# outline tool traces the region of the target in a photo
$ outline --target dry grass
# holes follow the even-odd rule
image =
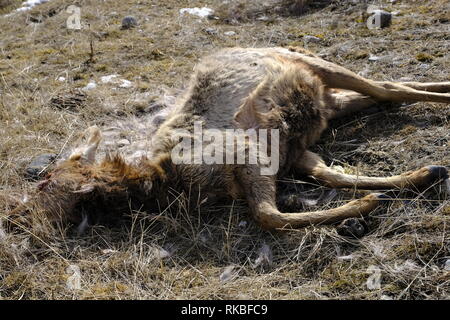
[[[425,5],[415,1],[383,2],[388,10],[400,12],[389,29],[368,30],[361,19],[364,4],[324,4],[320,1],[310,1],[307,14],[296,16],[269,10],[240,19],[235,19],[236,8],[224,8],[221,1],[209,1],[207,6],[218,9],[218,21],[179,15],[179,8],[205,6],[203,1],[116,1],[104,6],[98,1],[53,0],[28,12],[0,18],[0,213],[4,218],[14,200],[18,201],[35,186],[24,179],[23,171],[30,158],[43,153],[65,154],[82,130],[92,124],[108,125],[117,120],[140,115],[144,107],[167,91],[177,93],[199,57],[215,48],[230,46],[303,45],[329,59],[374,79],[397,80],[404,77],[420,81],[448,81],[449,47],[445,18],[448,2],[441,0]],[[196,212],[186,212],[183,199],[162,213],[132,213],[123,224],[109,227],[95,226],[82,236],[60,228],[50,230],[44,224],[9,235],[0,228],[0,297],[7,299],[327,299],[415,299],[450,299],[450,272],[442,270],[450,249],[450,201],[439,185],[422,192],[412,190],[397,194],[389,207],[378,211],[366,220],[370,233],[358,241],[340,237],[333,227],[319,227],[276,233],[262,232],[247,216],[244,203],[229,203],[213,209],[200,207]],[[450,165],[448,146],[450,139],[450,106],[429,103],[418,103],[393,110],[384,105],[372,115],[362,115],[335,123],[315,149],[334,165],[341,165],[346,172],[366,172],[374,175],[393,174],[431,164]],[[288,179],[281,187],[312,198],[330,190]],[[84,30],[67,30],[65,23],[69,14],[64,10],[73,3],[81,7]],[[99,83],[100,76],[115,74],[133,82],[133,87],[116,89],[112,85]],[[331,207],[361,195],[345,190],[315,206]],[[87,92],[81,103],[63,97],[72,97],[92,79],[99,85]],[[128,30],[120,30],[120,20],[127,15],[137,16],[139,27]],[[368,289],[367,283],[375,267],[381,271],[381,288]],[[305,35],[317,36],[322,41],[312,43],[305,41]],[[94,56],[90,61],[90,43],[93,38]],[[70,101],[69,107],[58,105],[58,101]],[[0,10],[7,12],[18,4],[12,4]],[[379,56],[381,60],[368,62],[370,56]],[[81,275],[79,289],[76,283],[78,271]],[[234,31],[236,35],[226,36],[226,31]],[[249,1],[245,4],[251,8],[256,2]],[[257,259],[264,262],[255,267]]]

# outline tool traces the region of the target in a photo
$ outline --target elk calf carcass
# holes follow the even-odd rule
[[[399,175],[387,177],[357,176],[339,173],[326,165],[320,156],[308,150],[318,139],[330,120],[358,111],[380,102],[389,101],[398,103],[420,101],[450,103],[450,82],[432,83],[374,81],[361,77],[342,67],[324,60],[300,48],[228,48],[204,58],[197,66],[188,87],[153,137],[151,155],[132,162],[118,155],[108,156],[100,162],[96,160],[96,151],[101,139],[100,129],[93,127],[88,130],[86,144],[72,153],[68,159],[59,164],[39,186],[36,202],[52,219],[79,223],[85,215],[93,220],[114,218],[114,214],[126,212],[131,204],[141,210],[161,210],[170,204],[170,195],[184,192],[196,196],[195,202],[220,200],[246,199],[253,219],[266,229],[290,227],[295,228],[316,224],[333,223],[347,218],[367,215],[387,198],[381,193],[373,193],[337,208],[310,212],[284,213],[278,210],[276,204],[276,181],[287,174],[311,176],[324,185],[335,188],[386,189],[419,188],[449,177],[446,168],[441,166],[429,166]],[[188,138],[201,149],[194,149],[182,161],[174,158],[182,140]],[[220,161],[206,161],[197,151],[214,149],[213,158]],[[250,150],[267,148],[265,158],[258,153],[257,161],[251,161]],[[195,132],[199,126],[215,139],[206,139]],[[231,129],[235,134],[231,140],[226,137]],[[231,144],[241,138],[239,147]],[[276,167],[263,172],[275,163]]]

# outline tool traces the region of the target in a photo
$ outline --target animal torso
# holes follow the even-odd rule
[[[281,48],[267,49],[248,49],[235,48],[223,50],[202,60],[197,66],[189,86],[165,121],[160,127],[153,138],[153,157],[171,153],[179,141],[173,138],[174,132],[182,130],[195,140],[195,126],[201,125],[203,130],[214,129],[224,132],[229,129],[279,129],[279,165],[278,176],[286,174],[290,169],[290,159],[298,158],[307,146],[315,142],[326,125],[326,119],[323,106],[318,105],[315,98],[322,93],[320,79],[294,60],[296,56],[303,54]],[[236,199],[242,196],[242,191],[235,179],[235,172],[243,165],[226,163],[220,164],[206,164],[202,161],[196,163],[183,163],[172,167],[176,172],[175,176],[178,183],[182,181],[182,190],[197,190],[208,198],[226,195]]]
[[[365,79],[342,67],[321,59],[299,48],[272,48],[250,49],[235,48],[222,50],[202,60],[197,66],[187,88],[167,115],[165,120],[154,134],[144,124],[134,130],[148,132],[145,141],[152,140],[148,149],[132,142],[133,150],[144,153],[131,159],[127,156],[106,157],[102,162],[96,162],[96,152],[101,139],[101,131],[95,126],[86,131],[86,144],[74,150],[39,186],[37,206],[42,207],[57,219],[63,211],[67,221],[78,221],[86,212],[99,218],[103,213],[108,221],[114,213],[121,215],[131,206],[137,210],[166,208],[184,193],[193,205],[221,198],[244,198],[257,222],[266,228],[297,227],[318,223],[331,223],[347,217],[360,217],[361,213],[370,213],[386,197],[375,193],[335,209],[286,215],[276,208],[277,180],[292,169],[297,173],[310,176],[330,187],[380,189],[424,186],[448,177],[447,168],[440,166],[430,166],[390,178],[377,178],[339,173],[327,166],[320,156],[306,149],[315,143],[327,124],[327,120],[361,110],[380,101],[404,102],[419,101],[450,102],[450,83],[401,83],[377,81]],[[230,129],[234,134],[228,139]]]

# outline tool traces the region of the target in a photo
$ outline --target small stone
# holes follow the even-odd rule
[[[366,227],[364,221],[360,219],[354,218],[350,218],[345,220],[336,228],[338,234],[345,237],[354,238],[360,238],[365,235],[366,231]]]
[[[112,74],[114,75],[102,76],[100,79],[101,82],[104,83],[109,83],[115,80],[118,76],[119,75]]]
[[[25,171],[25,176],[27,179],[35,181],[40,179],[45,173],[48,166],[56,159],[57,155],[55,154],[43,154],[34,158],[28,166]]]
[[[132,82],[128,80],[124,79],[120,79],[121,83],[119,86],[121,88],[128,88],[132,87]]]
[[[136,27],[138,24],[136,18],[132,16],[126,16],[122,21],[122,29],[130,29]]]
[[[228,31],[223,34],[227,36],[232,36],[236,35],[236,32],[232,31]]]
[[[96,83],[94,81],[90,81],[92,82],[89,82],[86,86],[81,89],[85,91],[91,90],[97,87]]]
[[[319,37],[309,35],[305,35],[303,38],[304,42],[307,43],[318,43],[322,41]]]
[[[214,14],[214,10],[206,7],[201,7],[203,8],[194,7],[196,8],[183,8],[179,10],[180,15],[184,15],[186,13],[188,14],[197,16],[201,18],[205,18],[210,17]]]
[[[212,35],[216,35],[218,33],[216,29],[212,28],[205,28],[204,31],[208,34]]]
[[[418,65],[418,68],[425,70],[430,68],[430,64],[422,63]]]

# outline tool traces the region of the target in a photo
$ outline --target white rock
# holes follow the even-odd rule
[[[368,59],[370,61],[377,61],[381,59],[379,56],[370,55]]]
[[[232,36],[236,35],[236,32],[232,31],[228,31],[223,34],[227,36]]]
[[[91,90],[97,87],[97,83],[96,85],[95,81],[90,81],[92,82],[89,82],[86,86],[81,89],[85,91]]]
[[[50,0],[28,0],[24,2],[23,2],[21,7],[15,10],[18,11],[25,11],[29,10],[35,6],[40,4],[48,2]]]
[[[186,13],[197,16],[203,18],[207,17],[213,14],[214,12],[214,10],[206,7],[198,8],[199,7],[195,7],[193,8],[183,8],[179,10],[180,15],[182,15]]]
[[[124,79],[120,79],[121,83],[119,86],[121,88],[128,88],[132,86],[132,82],[128,80]]]
[[[101,82],[104,83],[109,83],[113,81],[115,81],[115,79],[119,76],[115,74],[112,75],[104,76],[103,75],[100,79]]]
[[[132,82],[128,80],[124,79],[122,79],[116,74],[111,74],[113,75],[102,76],[100,79],[101,82],[105,84],[111,83],[116,84],[121,88],[127,88],[132,87]]]

